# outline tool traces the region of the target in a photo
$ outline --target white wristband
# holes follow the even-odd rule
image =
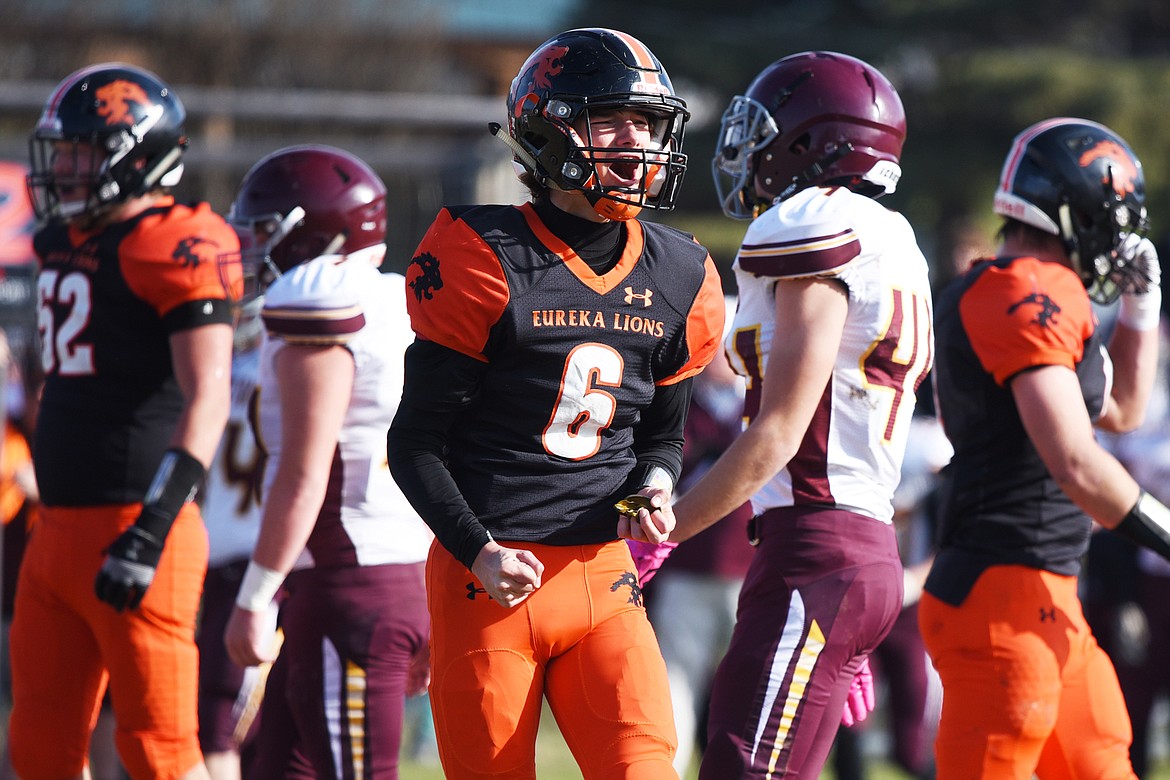
[[[1161,294],[1160,287],[1155,287],[1148,292],[1140,295],[1131,295],[1123,294],[1120,299],[1118,314],[1118,322],[1133,330],[1142,331],[1151,330],[1157,327],[1159,322],[1161,305]]]
[[[674,485],[673,480],[668,472],[662,467],[655,465],[650,470],[645,479],[644,487],[650,487],[660,489],[669,492],[673,492]]]
[[[235,600],[236,605],[242,609],[256,612],[265,611],[275,597],[285,578],[283,574],[260,565],[250,560]]]

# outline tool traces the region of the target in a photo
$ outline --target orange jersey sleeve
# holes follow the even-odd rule
[[[700,373],[714,358],[721,348],[726,309],[721,280],[713,260],[708,253],[704,263],[704,280],[687,318],[686,335],[689,358],[679,371],[656,384],[663,385],[673,384]]]
[[[1083,355],[1083,347],[1095,328],[1095,318],[1083,284],[1077,274],[1067,267],[1033,258],[1020,258],[1005,266],[991,266],[973,283],[960,302],[960,315],[970,342],[983,367],[1001,386],[1020,371],[1037,366],[1062,365],[1074,370]]]
[[[484,349],[491,329],[509,302],[510,294],[504,274],[496,255],[477,233],[445,209],[437,217],[422,240],[406,273],[407,307],[413,329],[418,336],[485,362]],[[433,297],[433,291],[439,287],[449,288],[459,294]]]
[[[204,202],[192,207],[178,204],[160,213],[147,216],[121,243],[120,258],[123,276],[134,293],[147,302],[162,316],[181,304],[199,300],[228,298],[229,293],[221,279],[218,263],[220,256],[239,252],[239,240],[234,230]]]
[[[27,497],[16,478],[17,472],[27,467],[31,461],[31,452],[25,436],[14,425],[8,424],[6,428],[0,456],[0,522],[6,524],[14,519]]]

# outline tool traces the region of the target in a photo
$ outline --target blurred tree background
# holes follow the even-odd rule
[[[1170,236],[1168,146],[1161,124],[1170,106],[1170,3],[1127,0],[791,0],[724,7],[706,0],[548,0],[538,5],[521,0],[340,0],[325,5],[304,0],[192,0],[181,4],[128,0],[0,0],[0,157],[24,159],[26,136],[49,89],[73,69],[102,59],[122,59],[149,67],[178,88],[193,118],[188,190],[225,210],[235,186],[253,161],[282,144],[316,141],[334,143],[364,156],[385,176],[398,208],[390,258],[401,267],[439,205],[483,199],[520,201],[524,195],[506,167],[507,151],[484,132],[487,121],[500,119],[507,85],[526,55],[545,38],[573,26],[612,26],[635,34],[654,50],[695,112],[685,144],[691,161],[677,212],[656,217],[695,231],[724,268],[729,265],[746,224],[723,218],[716,205],[709,167],[720,115],[730,96],[743,91],[758,71],[781,56],[808,49],[833,49],[866,59],[887,74],[901,93],[909,121],[900,190],[885,201],[912,220],[940,284],[951,276],[953,263],[992,245],[997,224],[989,207],[1000,165],[1014,135],[1032,122],[1054,115],[1079,116],[1105,123],[1128,139],[1145,164],[1154,237],[1164,249]]]
[[[1144,163],[1153,236],[1165,254],[1170,232],[1170,141],[1164,129],[1170,104],[1170,4],[1135,0],[793,0],[726,7],[706,0],[673,0],[632,5],[622,0],[594,0],[573,19],[575,23],[622,27],[647,43],[663,61],[680,92],[695,88],[720,111],[730,96],[743,92],[761,68],[788,54],[811,49],[836,50],[859,57],[881,69],[898,88],[906,108],[908,129],[900,188],[882,202],[907,214],[933,266],[936,284],[952,276],[952,263],[992,244],[998,223],[989,206],[1001,165],[1013,137],[1030,123],[1052,116],[1075,116],[1103,122],[1127,139]],[[687,152],[692,156],[682,205],[671,220],[686,223],[688,214],[711,209],[716,203],[708,169],[718,127],[718,117],[687,136]]]

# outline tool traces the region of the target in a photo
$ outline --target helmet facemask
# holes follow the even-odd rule
[[[642,103],[609,101],[590,103],[584,98],[578,103],[551,99],[538,115],[531,114],[515,122],[521,145],[537,165],[531,172],[543,184],[564,191],[582,191],[600,215],[609,219],[625,220],[633,218],[644,208],[662,210],[672,210],[687,164],[686,155],[676,151],[681,148],[685,113],[665,112]],[[644,147],[600,146],[594,141],[593,114],[611,110],[640,112],[650,119],[651,141]]]
[[[741,95],[734,98],[723,115],[720,133],[712,163],[712,171],[718,199],[725,214],[738,219],[750,219],[757,215],[762,207],[766,208],[771,203],[755,196],[753,183],[755,175],[754,155],[769,146],[780,133],[769,110],[753,98]]]
[[[1062,203],[1058,212],[1060,220],[1060,236],[1065,246],[1073,268],[1081,278],[1091,299],[1098,304],[1107,305],[1117,299],[1123,290],[1139,288],[1146,283],[1145,276],[1118,252],[1129,235],[1144,236],[1148,230],[1148,219],[1144,205],[1137,212],[1114,192],[1110,182],[1105,184],[1101,209],[1093,215],[1075,210],[1066,202]]]
[[[269,285],[283,274],[273,255],[284,249],[279,246],[295,229],[303,224],[305,210],[297,205],[285,215],[277,213],[258,215],[243,215],[233,209],[228,216],[228,220],[240,237],[241,251],[240,258],[244,287],[240,302],[244,304],[262,295]],[[334,243],[340,244],[345,238],[339,235]]]

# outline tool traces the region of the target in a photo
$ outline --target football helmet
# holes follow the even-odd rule
[[[810,186],[835,183],[876,198],[894,191],[901,174],[899,162],[906,133],[905,111],[897,91],[877,69],[856,58],[835,52],[809,51],[782,58],[760,72],[743,95],[734,97],[724,113],[711,169],[722,210],[735,219],[749,219],[776,202]]]
[[[276,278],[294,266],[324,255],[368,255],[371,262],[379,265],[384,257],[387,225],[386,187],[376,172],[353,154],[331,146],[312,144],[282,148],[261,159],[245,175],[227,218],[240,235],[244,262],[245,302],[260,293]]]
[[[490,129],[513,150],[519,173],[528,172],[539,185],[584,192],[597,213],[609,219],[633,219],[643,208],[671,210],[686,169],[686,156],[681,153],[685,123],[690,116],[684,100],[677,96],[663,65],[645,45],[629,34],[609,29],[591,28],[566,31],[544,42],[526,60],[511,85],[507,101],[509,134],[505,137],[496,124]],[[588,125],[589,112],[595,109],[625,109],[643,112],[651,119],[651,143],[645,148],[605,148],[594,145]],[[621,162],[641,164],[635,185],[610,187],[602,183],[597,166]],[[587,125],[583,136],[573,127],[583,116]]]
[[[1139,159],[1121,137],[1100,123],[1076,118],[1053,118],[1033,124],[1015,137],[1003,166],[993,203],[994,212],[1059,237],[1094,302],[1110,303],[1128,286],[1128,277],[1137,270],[1117,251],[1129,233],[1144,234],[1148,228],[1143,167]]]
[[[189,141],[184,132],[186,112],[175,92],[154,74],[135,66],[119,63],[105,63],[78,70],[61,82],[50,96],[30,138],[31,171],[26,181],[35,212],[40,219],[68,220],[80,217],[92,220],[115,206],[158,187],[175,186],[182,175],[181,156]]]

